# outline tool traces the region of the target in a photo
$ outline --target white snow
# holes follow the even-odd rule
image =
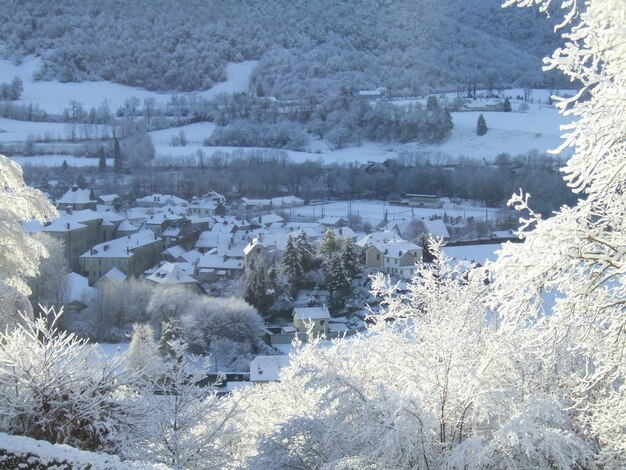
[[[151,97],[162,103],[168,101],[172,93],[161,93],[149,91],[144,89],[105,81],[86,81],[78,83],[63,83],[56,81],[32,81],[33,73],[41,66],[41,60],[33,57],[27,57],[19,67],[6,60],[0,60],[0,82],[10,82],[15,76],[20,77],[23,82],[24,90],[20,104],[38,104],[41,109],[53,114],[60,114],[68,104],[70,100],[75,100],[83,104],[84,109],[88,110],[92,107],[98,108],[106,98],[113,111],[123,104],[126,99],[135,97],[141,100]],[[206,97],[211,97],[223,92],[247,91],[250,75],[258,61],[247,61],[245,62],[228,64],[226,70],[227,80],[217,84],[211,89],[194,94]]]
[[[52,155],[20,156],[9,157],[22,166],[31,166],[58,167],[62,165],[65,160],[69,166],[74,167],[81,167],[98,166],[99,160],[95,158],[76,157],[71,155],[56,155]],[[113,167],[113,159],[107,159],[107,167]]]
[[[460,216],[466,218],[472,216],[478,220],[486,218],[493,219],[500,210],[461,204],[455,205],[453,209],[447,208],[415,208],[404,206],[390,205],[382,201],[364,201],[358,200],[353,202],[345,201],[332,202],[318,205],[310,205],[287,209],[285,212],[289,215],[317,218],[324,216],[346,217],[350,214],[360,216],[363,220],[373,224],[377,224],[383,221],[386,212],[389,221],[396,220],[409,221],[415,218],[443,217],[444,211],[448,216],[455,217]]]
[[[502,249],[502,244],[498,243],[493,244],[476,245],[456,246],[453,247],[443,246],[443,253],[449,257],[456,260],[473,261],[477,262],[484,266],[487,260],[494,262],[497,258],[496,251]]]

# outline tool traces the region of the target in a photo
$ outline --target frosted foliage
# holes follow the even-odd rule
[[[170,342],[173,357],[165,359],[162,368],[162,375],[156,376],[145,384],[142,395],[150,412],[142,433],[131,453],[135,457],[165,464],[174,469],[194,469],[225,468],[225,463],[229,460],[223,440],[228,432],[227,421],[233,417],[236,410],[236,401],[220,401],[215,394],[197,384],[206,379],[208,367],[195,363],[192,372],[183,358],[186,348],[185,344],[177,340]]]
[[[39,259],[47,254],[42,244],[26,234],[22,227],[22,223],[34,219],[42,222],[55,213],[53,206],[49,204],[41,192],[25,185],[21,167],[17,164],[4,156],[0,155],[0,241],[0,310],[0,332],[8,326],[12,327],[18,319],[17,310],[30,311],[30,306],[24,296],[30,294],[30,290],[26,282],[27,278],[37,276]]]
[[[536,355],[550,367],[559,365],[557,358],[576,357],[580,365],[574,368],[565,368],[556,379],[565,385],[576,400],[578,425],[599,444],[601,460],[613,467],[626,465],[626,399],[624,345],[626,341],[626,216],[626,3],[622,0],[589,1],[583,6],[575,0],[567,0],[561,5],[565,10],[564,24],[572,23],[571,32],[563,35],[567,42],[546,61],[547,67],[559,69],[582,86],[580,92],[572,98],[555,98],[562,114],[574,117],[574,122],[564,127],[565,139],[561,148],[572,147],[574,152],[565,169],[565,180],[580,197],[576,205],[570,208],[565,207],[545,221],[527,208],[527,196],[521,193],[512,198],[512,205],[528,214],[520,219],[523,245],[505,245],[494,268],[496,290],[493,300],[508,325],[513,327],[532,324],[544,335]],[[557,296],[556,303],[547,317],[543,315],[542,294],[551,291]],[[545,10],[551,5],[549,0],[521,0],[506,2],[523,6],[537,5]]]
[[[591,447],[575,434],[573,422],[564,411],[568,403],[539,389],[528,357],[521,345],[528,341],[529,331],[499,332],[482,300],[486,292],[483,270],[465,273],[450,268],[434,246],[435,264],[427,266],[420,265],[418,274],[403,295],[381,275],[374,280],[374,293],[380,297],[383,309],[366,336],[335,341],[331,347],[323,347],[314,339],[291,357],[291,366],[283,372],[280,383],[256,387],[243,400],[243,406],[255,411],[242,416],[240,465],[250,468],[442,468],[458,469],[482,467],[497,468],[569,468],[590,463]]]
[[[127,354],[126,363],[126,368],[130,370],[140,370],[149,373],[158,367],[157,361],[159,357],[152,327],[147,324],[134,324],[132,335]]]
[[[23,317],[20,325],[11,332],[0,333],[0,431],[23,435],[56,443],[63,443],[90,450],[115,450],[126,439],[134,418],[134,409],[129,400],[123,401],[121,391],[126,380],[132,380],[132,375],[124,375],[120,357],[103,359],[98,354],[97,348],[56,327],[60,315],[45,311],[47,315],[34,320]]]

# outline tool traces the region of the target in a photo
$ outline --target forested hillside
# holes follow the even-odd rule
[[[361,0],[331,1],[243,0],[236,2],[213,0],[139,0],[134,2],[69,0],[61,1],[26,0],[7,2],[0,12],[0,41],[5,44],[5,55],[18,61],[29,53],[41,56],[46,60],[37,78],[70,81],[102,79],[157,90],[191,91],[205,89],[224,79],[226,62],[254,59],[261,61],[252,78],[252,91],[284,98],[315,97],[344,88],[357,89],[386,86],[394,93],[420,93],[473,86],[492,88],[509,85],[555,85],[556,76],[540,76],[541,58],[554,47],[550,21],[529,10],[501,11],[498,0],[452,0],[444,2],[429,0]]]

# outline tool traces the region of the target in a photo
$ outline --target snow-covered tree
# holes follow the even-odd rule
[[[157,345],[158,353],[163,357],[171,357],[174,352],[170,343],[177,340],[182,342],[183,338],[183,329],[180,320],[175,317],[161,323],[161,336]]]
[[[481,136],[486,134],[488,130],[485,119],[483,115],[484,114],[480,114],[477,121],[476,135]]]
[[[292,285],[302,279],[303,272],[303,268],[300,262],[296,245],[291,235],[289,235],[287,241],[282,257],[280,267],[282,272],[287,278]]]
[[[341,247],[340,243],[332,230],[327,229],[322,240],[318,244],[317,252],[319,256],[325,259],[330,259],[331,256],[339,251],[340,251]]]
[[[67,275],[70,271],[68,262],[64,252],[64,243],[42,232],[34,235],[33,238],[44,246],[48,253],[47,257],[42,259],[39,266],[39,274],[28,281],[28,284],[31,290],[31,304],[35,307],[41,305],[47,308],[53,308],[58,311],[62,308],[67,299],[68,289],[68,280]]]
[[[331,295],[331,306],[334,308],[340,308],[350,289],[350,277],[339,255],[333,255],[327,262],[325,268],[325,275],[324,282]]]
[[[189,365],[184,358],[186,345],[178,340],[171,343],[173,353],[172,357],[164,359],[163,374],[145,384],[143,396],[151,413],[141,436],[130,453],[134,457],[165,464],[173,469],[191,469],[224,468],[224,464],[229,461],[228,450],[222,440],[228,431],[228,421],[235,415],[236,402],[221,401],[213,392],[200,384],[205,381],[209,368],[200,364]]]
[[[133,371],[137,370],[143,373],[149,374],[153,372],[157,369],[157,362],[160,359],[154,337],[154,333],[152,327],[148,324],[143,324],[135,323],[133,329],[131,339],[127,353],[126,361],[125,365],[127,369]]]
[[[2,242],[0,246],[0,331],[4,331],[5,327],[13,328],[19,318],[18,311],[31,312],[32,308],[26,297],[31,292],[27,284],[27,278],[37,276],[39,260],[47,254],[44,246],[26,233],[22,227],[23,223],[34,219],[42,222],[55,214],[55,210],[42,193],[24,184],[21,166],[4,156],[0,155],[0,238]]]
[[[160,325],[161,322],[166,321],[172,318],[178,318],[184,314],[191,301],[195,298],[197,294],[185,286],[179,285],[165,285],[154,288],[147,307],[147,311],[153,323]]]
[[[296,238],[296,249],[298,253],[298,259],[301,266],[304,271],[309,271],[312,267],[314,255],[314,250],[310,242],[309,238],[304,230],[301,230]]]
[[[626,325],[625,303],[626,293],[626,193],[624,185],[626,180],[626,4],[622,0],[590,1],[581,6],[577,1],[562,2],[565,15],[562,26],[570,25],[572,30],[563,35],[566,41],[547,62],[547,68],[559,69],[580,87],[580,91],[570,98],[553,97],[562,114],[575,118],[573,122],[565,126],[564,142],[557,152],[570,146],[575,150],[564,169],[566,181],[579,198],[575,205],[563,208],[550,218],[543,219],[528,208],[528,196],[522,193],[513,197],[512,202],[515,208],[528,214],[520,219],[522,244],[505,246],[493,268],[496,292],[493,301],[505,324],[513,328],[533,328],[543,335],[537,346],[535,361],[545,369],[555,371],[550,383],[561,385],[561,393],[569,395],[574,402],[570,409],[584,433],[599,446],[600,463],[614,469],[626,465],[626,404],[625,357],[624,352]],[[526,7],[537,5],[545,12],[552,4],[549,0],[511,0],[506,3]],[[545,307],[543,301],[549,295],[556,299],[551,307]],[[574,367],[564,367],[564,361],[569,358]]]
[[[249,269],[246,270],[245,281],[245,300],[260,310],[265,311],[271,306],[275,299],[276,295],[276,286],[275,282],[267,268],[265,260],[262,257],[258,256],[252,260]]]
[[[346,272],[351,279],[361,270],[361,264],[359,260],[359,256],[357,252],[354,244],[350,238],[346,238],[343,243],[341,258],[342,263]]]
[[[242,407],[255,411],[241,416],[241,433],[238,458],[246,468],[387,468],[553,468],[566,469],[590,465],[594,447],[577,434],[576,423],[565,410],[570,402],[537,387],[535,370],[524,346],[533,336],[532,331],[518,330],[511,332],[501,330],[484,302],[488,287],[484,281],[485,271],[479,270],[464,273],[451,267],[435,245],[435,263],[419,265],[418,272],[403,294],[381,274],[374,281],[374,293],[381,298],[381,312],[372,315],[371,335],[337,341],[322,347],[314,337],[292,356],[290,367],[282,372],[281,382],[256,388],[242,400]]]
[[[0,332],[0,428],[3,432],[24,435],[54,443],[63,443],[89,450],[117,451],[135,425],[137,409],[125,391],[125,384],[135,379],[134,375],[127,375],[122,366],[122,357],[104,358],[100,356],[97,346],[91,345],[71,334],[57,328],[60,313],[49,312],[48,317],[42,316],[34,320],[24,316],[17,328],[10,332]]]

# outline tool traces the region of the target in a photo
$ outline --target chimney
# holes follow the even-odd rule
[[[67,230],[71,229],[70,228],[70,223],[68,223],[70,222],[66,223]]]

